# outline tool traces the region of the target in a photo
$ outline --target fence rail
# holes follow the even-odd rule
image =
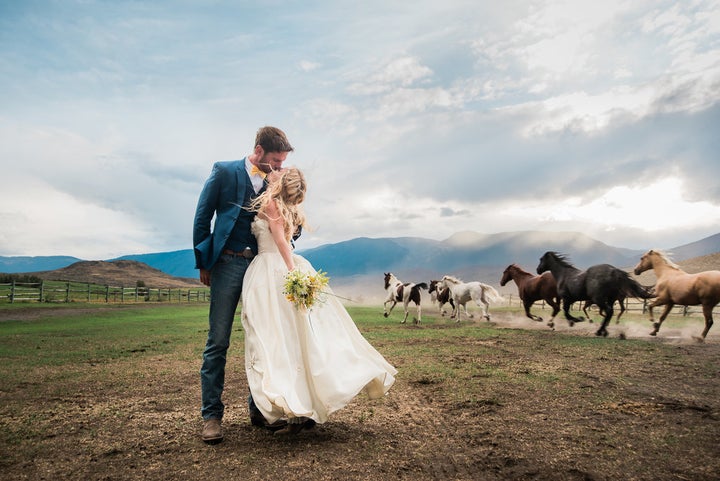
[[[43,281],[38,283],[22,282],[0,283],[0,302],[5,301],[10,303],[21,302],[102,302],[106,303],[159,302],[205,302],[210,300],[209,288],[162,288],[101,286],[96,284],[73,282]]]

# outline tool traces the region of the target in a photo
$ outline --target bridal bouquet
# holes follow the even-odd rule
[[[316,301],[320,300],[320,296],[323,292],[322,289],[327,286],[329,279],[325,272],[319,271],[313,275],[296,270],[288,272],[285,278],[284,290],[283,292],[288,300],[294,304],[297,309],[309,309]]]

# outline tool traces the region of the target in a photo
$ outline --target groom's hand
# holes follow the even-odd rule
[[[209,286],[210,286],[210,271],[206,269],[200,268],[200,280],[204,285]]]

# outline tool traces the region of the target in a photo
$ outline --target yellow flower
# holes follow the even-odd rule
[[[326,287],[329,281],[326,273],[319,271],[313,275],[305,273],[296,269],[291,271],[285,276],[284,293],[288,301],[292,302],[297,309],[308,309],[313,306],[315,302],[321,300],[322,289]]]

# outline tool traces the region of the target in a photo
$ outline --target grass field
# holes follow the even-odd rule
[[[643,314],[626,313],[620,325],[610,324],[610,338],[595,338],[593,324],[577,324],[572,328],[558,318],[556,332],[525,318],[515,309],[493,309],[493,322],[465,321],[455,324],[427,308],[421,325],[400,324],[401,311],[385,319],[379,306],[352,306],[348,309],[366,338],[399,370],[398,381],[385,399],[373,402],[359,398],[326,423],[287,442],[250,426],[247,418],[241,324],[237,318],[226,384],[226,441],[217,446],[205,446],[199,439],[199,365],[207,330],[207,304],[99,305],[66,304],[0,306],[0,479],[199,479],[203,478],[296,479],[714,479],[720,470],[720,338],[713,331],[704,344],[691,339],[702,330],[701,318],[674,316],[664,324],[658,339],[647,336],[650,326]]]

